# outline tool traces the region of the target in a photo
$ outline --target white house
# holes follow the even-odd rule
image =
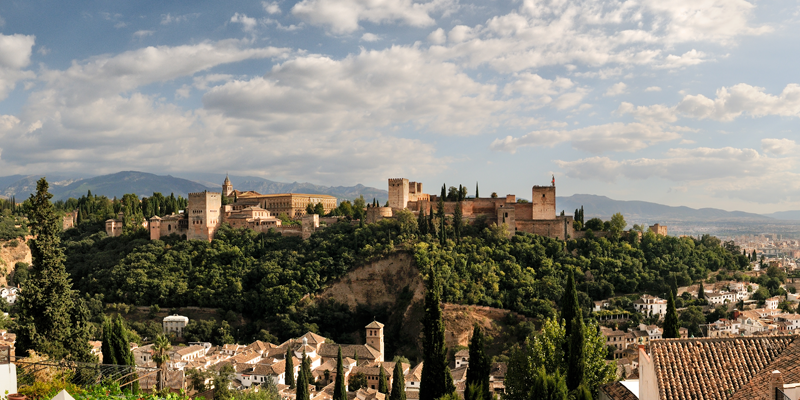
[[[772,297],[765,300],[765,304],[767,309],[778,309],[778,305],[780,301],[780,297],[776,296]]]
[[[647,316],[658,316],[660,317],[666,314],[667,305],[667,301],[663,299],[653,296],[647,295],[643,295],[641,299],[634,301],[634,308],[639,312]]]
[[[736,302],[736,294],[732,292],[718,291],[714,291],[716,292],[708,293],[705,295],[708,302],[713,305],[723,305],[727,303],[731,303]]]
[[[14,304],[16,300],[17,296],[18,288],[9,286],[10,287],[5,287],[1,289],[0,290],[0,297],[7,301],[8,304]]]
[[[189,321],[188,317],[175,314],[175,315],[168,316],[163,319],[163,330],[164,334],[168,334],[173,331],[178,337],[182,337],[182,333],[184,328],[188,325]]]

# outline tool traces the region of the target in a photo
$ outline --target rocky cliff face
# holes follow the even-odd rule
[[[0,286],[7,286],[13,279],[13,273],[16,262],[23,262],[31,264],[31,251],[26,242],[33,237],[28,236],[23,239],[19,239],[8,241],[0,241]]]

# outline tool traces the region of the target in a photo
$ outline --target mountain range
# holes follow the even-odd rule
[[[596,216],[606,220],[619,211],[630,223],[649,223],[677,221],[708,222],[717,221],[751,223],[765,223],[800,220],[800,210],[779,212],[763,215],[738,211],[729,211],[712,208],[695,209],[683,206],[677,207],[642,201],[620,201],[603,196],[584,194],[557,197],[557,211],[562,211],[571,216],[576,208],[584,207],[586,220]],[[184,174],[185,178],[134,171],[123,171],[113,174],[84,178],[59,174],[46,174],[55,201],[82,196],[90,190],[95,194],[119,198],[128,193],[134,193],[140,196],[148,196],[157,191],[165,195],[172,193],[186,197],[189,192],[219,191],[226,175],[193,173]],[[230,175],[235,190],[254,191],[265,194],[284,193],[304,193],[332,195],[341,200],[351,200],[363,195],[369,203],[374,197],[382,204],[388,200],[388,191],[363,185],[347,186],[326,186],[300,182],[286,183],[273,181],[258,177]],[[0,178],[0,196],[10,197],[14,196],[19,200],[26,198],[36,190],[36,182],[42,175],[13,175]]]

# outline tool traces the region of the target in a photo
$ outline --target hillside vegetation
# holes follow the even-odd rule
[[[581,305],[588,311],[592,300],[623,294],[643,292],[662,295],[671,287],[684,286],[708,276],[709,271],[744,269],[748,264],[746,257],[729,252],[714,237],[680,238],[645,234],[640,242],[635,236],[600,238],[591,235],[579,240],[562,241],[523,233],[508,238],[503,227],[465,226],[460,241],[446,240],[443,245],[432,235],[419,235],[415,218],[406,216],[363,226],[341,221],[303,241],[272,232],[263,234],[223,227],[212,242],[185,241],[173,236],[157,241],[148,240],[144,231],[131,231],[120,237],[108,238],[96,224],[86,223],[64,233],[68,269],[78,290],[109,303],[125,303],[142,306],[157,304],[165,308],[194,306],[217,308],[243,314],[251,322],[239,336],[275,335],[280,339],[295,337],[310,329],[340,341],[347,341],[374,317],[401,328],[405,317],[413,312],[413,300],[419,297],[419,284],[414,269],[424,276],[432,268],[438,268],[443,281],[443,302],[457,304],[486,306],[513,311],[529,318],[540,319],[554,315],[563,294],[567,270],[575,269]],[[395,288],[387,298],[369,297],[368,293],[378,294],[378,289],[347,296],[336,294],[335,283],[351,285],[361,279]],[[369,276],[370,262],[387,263],[383,269],[396,269],[395,274]],[[196,327],[199,339],[206,339],[217,326]],[[410,270],[409,263],[390,260],[414,259]],[[398,338],[392,346],[408,345]],[[445,225],[452,238],[453,226]],[[398,335],[413,341],[411,334]]]

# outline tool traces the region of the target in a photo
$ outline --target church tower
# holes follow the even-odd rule
[[[226,177],[223,183],[222,188],[222,193],[226,196],[230,196],[233,191],[233,187],[229,178],[226,173]]]
[[[384,324],[374,321],[366,326],[366,344],[380,352],[380,357],[376,361],[384,362],[384,352],[385,354],[384,345],[383,330]]]

